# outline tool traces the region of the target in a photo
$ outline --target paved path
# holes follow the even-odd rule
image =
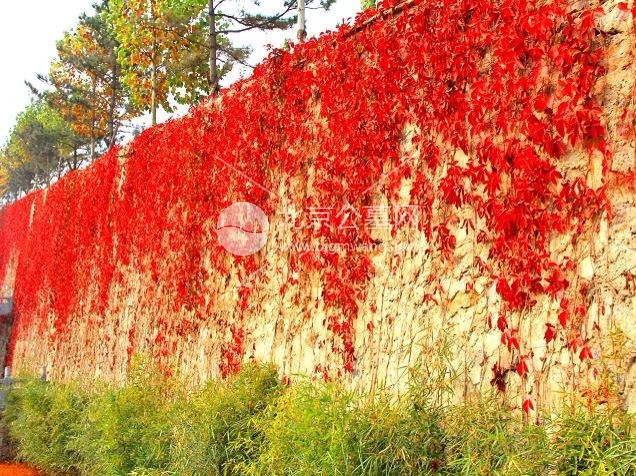
[[[0,463],[0,476],[38,476],[39,474],[38,472],[25,466],[21,465],[10,464]]]

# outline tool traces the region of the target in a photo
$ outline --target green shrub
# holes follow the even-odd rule
[[[283,390],[275,369],[271,366],[245,365],[241,371],[227,382],[213,381],[191,395],[187,402],[180,403],[176,416],[172,456],[172,467],[174,472],[180,476],[240,474],[241,469],[257,458],[263,445],[264,432],[257,422],[262,420],[262,414]]]
[[[636,475],[636,428],[634,417],[618,411],[608,411],[593,413],[580,409],[566,409],[561,416],[550,422],[554,429],[553,442],[556,466],[560,474],[575,475]]]
[[[81,475],[92,476],[106,476],[127,475],[133,472],[159,472],[167,470],[170,466],[170,450],[172,438],[173,416],[173,401],[178,398],[175,382],[168,379],[147,362],[137,361],[134,365],[126,385],[120,388],[104,387],[95,392],[85,410],[83,419],[78,427],[74,445],[81,458]]]
[[[351,474],[354,463],[350,458],[349,437],[348,433],[351,422],[351,396],[334,384],[326,384],[320,385],[302,382],[288,389],[270,408],[265,416],[260,420],[259,425],[265,435],[264,448],[257,461],[245,468],[247,474],[264,475],[302,475],[307,476],[333,474]]]
[[[428,408],[411,406],[407,402],[396,404],[384,399],[359,406],[354,412],[350,444],[353,458],[356,462],[354,473],[362,475],[414,475],[435,474],[443,464],[443,434],[440,424],[441,412]]]
[[[265,447],[258,460],[248,467],[245,473],[257,475],[418,475],[434,473],[442,464],[443,453],[441,429],[439,425],[440,412],[415,407],[408,402],[392,403],[386,399],[366,402],[355,394],[345,391],[334,383],[320,384],[304,382],[292,387],[277,400],[261,423],[266,436]]]
[[[471,475],[536,475],[549,474],[549,468],[552,463],[550,453],[548,436],[544,428],[530,424],[524,424],[520,414],[512,412],[509,407],[493,396],[492,398],[447,407],[443,418],[444,436],[443,444],[445,449],[446,464],[444,468],[444,474]]]
[[[19,459],[38,467],[50,474],[76,474],[80,471],[77,465],[79,457],[72,444],[76,436],[77,426],[82,417],[82,410],[86,404],[86,395],[74,384],[47,384],[33,379],[20,385],[10,392],[5,413],[10,429],[11,436],[17,446]]]

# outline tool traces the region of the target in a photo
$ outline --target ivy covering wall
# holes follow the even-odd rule
[[[610,188],[633,194],[634,164],[617,167],[614,145],[620,132],[622,144],[633,140],[634,101],[608,113],[600,91],[608,72],[607,37],[597,26],[609,15],[631,36],[634,13],[631,4],[610,2],[591,8],[574,8],[567,1],[473,0],[469,1],[388,1],[359,15],[354,24],[293,47],[289,52],[274,50],[249,79],[237,83],[214,100],[191,109],[185,117],[148,129],[123,149],[113,149],[89,168],[69,174],[47,190],[36,192],[0,210],[0,276],[15,293],[15,318],[9,361],[32,362],[43,353],[28,348],[38,341],[47,354],[75,354],[75,363],[64,363],[69,376],[86,362],[85,348],[106,346],[110,351],[94,356],[89,364],[102,369],[123,364],[134,351],[147,351],[165,365],[207,358],[211,373],[231,374],[255,354],[258,337],[252,330],[259,319],[286,319],[282,309],[295,305],[294,326],[318,316],[322,337],[313,341],[325,357],[303,370],[328,377],[357,378],[361,371],[361,342],[394,321],[377,304],[377,289],[369,283],[408,265],[418,271],[420,295],[412,298],[423,306],[441,308],[448,299],[447,271],[469,256],[460,281],[463,294],[481,296],[493,288],[497,299],[483,319],[484,331],[497,337],[501,351],[489,364],[485,381],[504,387],[507,373],[515,374],[525,412],[534,408],[534,375],[549,371],[550,360],[541,365],[529,343],[538,329],[547,351],[568,350],[572,360],[592,368],[601,325],[588,313],[593,289],[585,279],[574,278],[581,264],[573,254],[553,251],[555,241],[577,250],[577,242],[614,217]],[[281,226],[280,215],[292,216],[290,232],[275,234],[262,252],[248,257],[234,257],[220,246],[213,230],[220,211],[235,202],[253,202]],[[296,252],[289,243],[340,243],[355,249],[411,239],[418,243],[418,252],[379,258],[376,252]],[[368,210],[398,206],[416,207],[418,221],[394,220],[383,236],[366,227]],[[198,358],[197,338],[207,329],[215,328],[215,343]],[[270,308],[264,305],[258,289],[276,281],[277,296],[269,296]],[[272,264],[267,259],[287,237],[286,248]],[[626,118],[622,131],[607,129],[619,115]],[[361,222],[355,227],[343,227],[343,212]],[[539,318],[534,311],[539,301],[549,303]],[[295,338],[291,325],[283,325],[289,342]],[[315,210],[322,210],[321,226],[315,226]],[[240,283],[228,290],[224,287],[230,280]],[[133,273],[140,284],[131,291]],[[459,250],[468,241],[471,253]],[[575,155],[579,166],[568,167]]]

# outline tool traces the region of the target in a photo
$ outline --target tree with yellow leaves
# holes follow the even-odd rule
[[[259,1],[243,2],[236,0],[109,0],[109,16],[120,44],[118,57],[122,68],[123,80],[131,89],[134,101],[143,109],[151,112],[152,124],[156,124],[156,112],[159,107],[171,111],[170,98],[179,103],[191,104],[208,95],[218,93],[220,80],[237,64],[248,66],[247,59],[251,51],[249,47],[235,47],[229,38],[253,30],[266,30],[287,29],[296,23],[299,17],[296,13],[301,11],[298,38],[304,38],[304,8],[329,8],[336,0],[282,0],[261,10]],[[248,12],[244,3],[252,3]]]
[[[82,15],[77,26],[72,30],[65,33],[62,39],[57,42],[58,56],[51,65],[48,77],[38,77],[50,87],[42,92],[31,86],[32,90],[56,109],[69,124],[78,137],[84,139],[86,146],[85,155],[92,161],[104,147],[112,146],[116,141],[121,125],[136,113],[129,100],[130,93],[120,80],[121,70],[117,60],[117,42],[111,25],[104,14],[109,0],[103,0],[101,4],[95,6],[96,12],[92,15]]]
[[[171,111],[170,93],[188,80],[191,88],[197,88],[196,82],[201,80],[195,76],[180,79],[177,70],[181,59],[187,55],[196,55],[201,46],[197,38],[197,25],[192,21],[196,12],[191,12],[186,8],[174,8],[174,2],[167,0],[110,0],[106,17],[113,25],[116,38],[119,44],[117,58],[121,68],[122,80],[130,90],[133,103],[142,110],[150,111],[152,125],[156,124],[158,107]]]

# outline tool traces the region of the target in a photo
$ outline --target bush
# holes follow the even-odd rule
[[[49,384],[34,380],[22,384],[9,392],[5,413],[12,437],[18,449],[17,457],[34,465],[51,474],[79,474],[78,462],[80,458],[73,444],[77,434],[77,428],[82,417],[87,398],[78,386],[70,384]]]
[[[549,474],[548,469],[552,463],[548,436],[544,428],[530,424],[524,424],[519,414],[513,413],[507,405],[498,398],[493,397],[456,405],[448,409],[444,416],[444,441],[446,464],[444,469],[446,474],[468,475],[536,475]]]
[[[606,411],[594,414],[588,411],[570,408],[565,410],[562,416],[553,421],[552,425],[555,429],[553,443],[557,469],[562,474],[575,475],[636,475],[636,447],[635,422],[633,416],[617,411]]]
[[[114,476],[145,472],[144,474],[162,474],[170,468],[170,450],[172,442],[172,431],[174,415],[174,401],[180,399],[175,379],[170,380],[146,362],[138,360],[134,363],[127,384],[121,388],[103,387],[94,392],[84,411],[83,418],[77,429],[77,434],[72,444],[80,457],[80,466],[82,475],[93,476]]]
[[[167,378],[148,363],[138,361],[124,387],[96,386],[88,393],[76,385],[29,381],[11,390],[5,415],[20,458],[54,475],[119,476],[298,475],[306,476],[339,475],[551,475],[555,474],[636,475],[636,444],[634,418],[619,411],[566,410],[541,425],[528,424],[498,396],[453,405],[440,379],[414,385],[406,395],[392,401],[388,395],[366,398],[344,390],[336,383],[317,383],[306,380],[285,388],[271,366],[246,365],[238,375],[226,381],[216,381],[189,392],[178,377]]]
[[[426,407],[414,406],[407,401],[397,405],[383,398],[355,409],[351,446],[353,451],[352,455],[356,462],[355,474],[366,475],[414,475],[435,474],[442,466],[444,457],[443,446],[443,431],[440,425],[442,411]]]
[[[298,475],[351,474],[354,462],[350,459],[349,432],[352,417],[349,407],[352,403],[350,395],[344,392],[334,384],[313,385],[304,381],[288,389],[270,408],[258,424],[265,436],[264,448],[257,461],[247,467],[245,473],[257,475]]]
[[[174,436],[172,451],[172,470],[180,476],[239,474],[253,460],[257,458],[264,443],[264,430],[257,424],[261,415],[283,390],[275,369],[271,366],[245,365],[238,375],[225,382],[212,382],[192,394],[188,400],[180,403],[176,414]]]
[[[291,388],[277,400],[260,423],[266,436],[265,447],[259,458],[247,469],[246,473],[256,475],[320,475],[331,474],[354,475],[418,475],[433,472],[440,466],[443,455],[441,444],[441,430],[438,424],[439,413],[416,409],[406,405],[391,403],[386,399],[379,398],[375,401],[365,402],[352,393],[345,391],[335,383],[319,384],[303,382]]]

